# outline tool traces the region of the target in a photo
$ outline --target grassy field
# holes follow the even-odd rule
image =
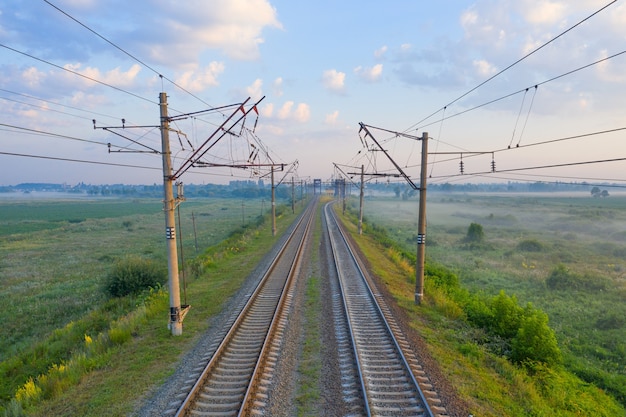
[[[564,357],[565,366],[584,380],[599,385],[626,406],[626,198],[617,196],[601,199],[586,194],[562,196],[557,195],[512,195],[438,194],[432,193],[428,202],[427,259],[449,267],[458,275],[463,286],[472,290],[495,296],[501,290],[516,296],[521,305],[531,302],[549,315],[550,325],[555,331]],[[417,221],[417,201],[390,198],[367,198],[364,213],[369,224],[384,226],[391,237],[409,251],[415,252]],[[463,241],[472,222],[482,225],[486,240],[481,245],[469,245]]]
[[[0,200],[0,299],[10,301],[0,312],[0,318],[4,324],[0,341],[0,364],[6,364],[11,359],[30,355],[35,359],[27,366],[32,366],[33,378],[46,370],[51,364],[37,363],[37,359],[53,356],[60,362],[68,360],[72,353],[70,349],[54,348],[56,335],[63,333],[69,324],[80,322],[91,316],[81,334],[74,336],[81,338],[86,334],[97,334],[108,326],[109,322],[132,311],[141,300],[127,300],[110,306],[102,285],[106,276],[118,260],[130,255],[144,258],[166,268],[163,204],[157,200],[103,199],[26,201]],[[209,246],[217,244],[243,225],[255,223],[264,210],[266,214],[270,205],[260,200],[209,199],[187,201],[180,206],[179,244],[181,236],[184,244],[183,253],[188,261],[196,256],[196,240],[200,253]],[[29,354],[30,348],[50,338],[50,345]],[[5,402],[10,392],[2,390],[2,395]]]
[[[81,316],[105,300],[100,288],[104,277],[114,262],[128,254],[143,256],[165,264],[164,219],[161,202],[157,200],[119,200],[10,202],[0,202],[0,298],[12,301],[13,309],[3,309],[0,315],[7,337],[0,338],[0,361],[18,351],[43,335]],[[191,212],[195,219],[198,247],[203,248],[221,241],[244,222],[249,222],[261,214],[262,201],[245,201],[242,214],[242,200],[192,200],[182,204],[180,211],[181,226],[179,233],[185,246],[183,252],[189,257],[195,256],[195,238]]]

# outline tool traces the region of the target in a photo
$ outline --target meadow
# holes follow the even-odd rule
[[[564,366],[584,380],[605,390],[626,406],[626,197],[593,198],[588,193],[566,194],[507,194],[495,195],[430,193],[427,206],[427,262],[432,261],[451,269],[458,276],[462,287],[493,297],[503,290],[524,305],[529,302],[548,314],[550,327],[554,329],[563,355]],[[364,213],[367,224],[385,227],[389,236],[409,252],[415,252],[417,225],[417,200],[368,196],[365,201]],[[466,238],[471,223],[482,225],[484,240],[479,244],[469,244]],[[352,200],[353,211],[359,207]]]
[[[56,330],[77,319],[106,302],[107,296],[102,289],[103,281],[115,262],[129,255],[143,257],[163,266],[167,263],[164,234],[164,217],[161,200],[101,199],[84,199],[78,200],[42,200],[32,201],[0,200],[0,299],[12,301],[0,311],[0,319],[4,324],[0,341],[0,363]],[[185,201],[180,207],[179,244],[182,237],[184,247],[182,253],[190,259],[196,255],[196,242],[200,250],[220,242],[241,226],[252,222],[270,207],[261,200],[209,199]]]

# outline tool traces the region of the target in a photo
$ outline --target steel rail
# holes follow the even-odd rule
[[[399,357],[403,368],[410,379],[412,386],[418,394],[418,399],[424,410],[424,416],[433,417],[435,416],[420,386],[402,349],[395,336],[393,331],[372,290],[363,266],[359,258],[355,255],[355,251],[346,235],[347,234],[338,220],[329,203],[325,205],[324,210],[327,221],[327,226],[338,276],[343,298],[345,312],[347,316],[351,334],[353,338],[353,348],[357,359],[359,376],[361,377],[361,382],[366,410],[368,416],[373,415],[369,404],[373,399],[367,386],[365,372],[361,369],[362,365],[359,349],[353,331],[352,318],[348,307],[349,301],[345,292],[345,286],[342,277],[344,273],[343,269],[339,266],[342,262],[338,259],[338,255],[336,249],[338,245],[344,244],[358,274],[361,278],[367,292],[366,297],[370,300],[374,307]],[[334,241],[336,238],[331,230],[329,219],[332,220],[338,231],[340,242]]]
[[[208,363],[184,400],[178,409],[175,417],[182,417],[192,413],[192,409],[199,396],[201,396],[203,388],[227,351],[238,334],[244,321],[249,318],[256,304],[272,298],[272,295],[263,294],[265,290],[272,282],[272,277],[278,266],[293,244],[299,244],[295,253],[301,253],[302,241],[306,239],[306,234],[310,220],[313,216],[315,204],[311,202],[308,207],[300,217],[295,227],[282,245],[253,292],[237,317],[232,326],[216,350]],[[291,262],[288,276],[282,286],[278,300],[273,309],[272,317],[262,344],[264,347],[266,338],[269,333],[277,311],[282,303],[283,297],[292,275],[291,270],[296,263]],[[250,377],[246,386],[242,388],[242,400],[239,405],[238,413],[249,390]],[[254,369],[258,368],[260,355],[257,354]],[[295,241],[296,236],[302,236],[301,241]],[[253,327],[258,328],[256,322]]]

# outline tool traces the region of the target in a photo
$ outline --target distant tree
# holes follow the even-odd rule
[[[399,198],[401,194],[401,190],[400,186],[395,186],[394,189],[394,191],[396,198]]]
[[[484,241],[484,231],[482,225],[475,223],[471,223],[468,229],[465,241],[471,243],[479,243]]]
[[[596,186],[594,186],[591,190],[591,195],[594,197],[599,197],[601,193],[601,192],[600,188]]]
[[[601,194],[601,197],[605,198],[609,196],[609,194],[607,190],[602,190],[600,196]]]

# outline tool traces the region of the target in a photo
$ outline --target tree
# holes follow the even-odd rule
[[[594,186],[591,190],[591,195],[594,197],[599,197],[601,192],[600,188],[596,186]]]
[[[511,355],[511,359],[518,363],[522,363],[530,361],[543,363],[549,366],[558,365],[561,361],[561,352],[558,346],[556,337],[552,329],[548,325],[548,316],[539,310],[527,308],[526,315],[521,319],[521,324],[517,333],[511,344],[512,350]]]
[[[482,225],[475,223],[471,223],[468,229],[465,241],[471,243],[478,243],[483,242],[484,238],[484,233]]]

